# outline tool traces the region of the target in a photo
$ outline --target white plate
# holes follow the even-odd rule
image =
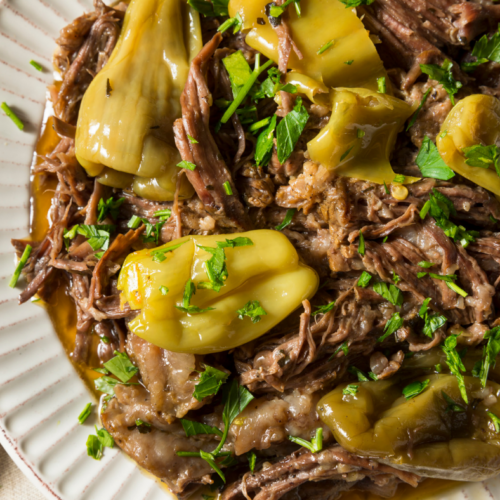
[[[23,471],[50,499],[73,500],[156,500],[172,498],[154,481],[142,473],[136,465],[117,450],[106,449],[104,457],[99,463],[86,456],[85,442],[95,423],[88,421],[81,427],[76,418],[90,398],[85,387],[73,369],[44,310],[32,304],[17,305],[17,291],[6,286],[14,268],[14,261],[10,239],[28,236],[29,170],[44,109],[46,86],[52,82],[51,57],[60,28],[92,7],[91,0],[0,0],[0,102],[6,101],[26,123],[23,133],[0,111],[0,442]],[[465,484],[435,499],[465,500],[500,499],[500,478],[485,483]],[[44,73],[38,72],[28,63],[33,59],[44,66]]]

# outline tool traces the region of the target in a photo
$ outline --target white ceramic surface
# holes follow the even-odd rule
[[[18,290],[10,289],[7,284],[14,268],[14,258],[9,239],[25,237],[29,231],[29,170],[42,118],[47,84],[52,82],[51,57],[60,28],[92,7],[90,0],[0,0],[0,102],[6,101],[26,124],[25,131],[21,131],[0,111],[0,442],[27,476],[51,499],[72,500],[163,500],[172,498],[151,479],[140,472],[136,465],[117,450],[106,449],[104,458],[98,462],[87,457],[85,443],[95,421],[90,419],[82,426],[78,425],[77,416],[91,397],[66,357],[45,311],[31,303],[18,307],[17,302]],[[500,478],[483,483],[461,485],[452,491],[432,499],[467,500],[500,499]],[[43,65],[44,71],[39,73],[28,63],[32,59]]]

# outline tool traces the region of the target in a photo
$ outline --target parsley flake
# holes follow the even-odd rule
[[[189,304],[192,297],[196,292],[196,289],[194,284],[190,278],[186,283],[184,291],[182,304],[181,306],[175,305],[176,308],[181,311],[188,314],[197,314],[204,313],[211,310],[215,309],[211,307],[204,308],[200,308],[197,306]]]
[[[26,264],[31,254],[32,248],[28,243],[25,248],[21,257],[17,265],[12,277],[9,282],[9,287],[13,288],[16,286],[21,274],[22,270]]]
[[[243,320],[245,316],[251,319],[252,323],[256,323],[260,321],[262,316],[268,313],[263,309],[258,300],[254,300],[252,301],[248,301],[242,309],[237,310],[238,318],[241,320]]]
[[[449,180],[455,176],[453,170],[449,168],[441,157],[437,148],[428,136],[425,136],[421,147],[416,159],[416,163],[424,177],[440,179],[441,180]]]
[[[457,379],[458,384],[463,400],[468,404],[468,400],[463,373],[466,371],[458,352],[456,350],[458,336],[452,335],[445,339],[444,343],[441,347],[446,356],[446,362],[451,372]]]
[[[84,408],[78,417],[79,424],[82,425],[87,419],[90,415],[92,411],[92,403],[88,403]]]
[[[357,283],[356,286],[363,287],[363,288],[367,287],[372,277],[368,272],[364,271],[363,271],[359,278]]]
[[[196,385],[193,394],[194,398],[201,402],[205,397],[217,394],[220,388],[226,381],[228,377],[228,374],[222,371],[205,364],[205,370],[201,372],[199,381]]]
[[[316,453],[322,450],[323,444],[323,430],[321,427],[316,429],[315,435],[310,442],[298,437],[288,436],[289,440],[307,449],[312,453]]]
[[[325,314],[333,309],[335,305],[335,301],[333,301],[325,305],[319,306],[315,306],[316,310],[311,313],[313,317],[319,314]]]
[[[498,175],[500,176],[500,148],[494,145],[489,146],[477,145],[468,147],[461,149],[466,159],[466,164],[475,167],[483,168],[487,169],[493,165]]]
[[[276,129],[277,153],[280,164],[284,164],[293,151],[309,119],[309,115],[302,103],[302,100],[299,96],[292,111],[290,112],[281,120]]]
[[[5,113],[7,117],[9,117],[18,128],[19,130],[23,130],[24,128],[24,124],[21,120],[9,106],[4,102],[1,103],[0,108]]]
[[[365,254],[365,242],[363,234],[361,230],[359,232],[359,239],[358,248],[357,250],[360,255],[364,256]]]
[[[466,412],[465,408],[461,405],[457,403],[447,394],[443,391],[441,391],[442,396],[445,401],[447,404],[445,411],[447,413],[451,411],[454,412]]]
[[[399,289],[393,284],[388,285],[384,282],[378,282],[373,286],[373,290],[387,300],[392,304],[397,306],[401,306],[403,302],[403,295],[400,289]]]
[[[421,382],[417,381],[411,383],[404,388],[402,392],[404,396],[407,400],[411,399],[417,396],[423,392],[429,384],[430,380],[428,379]]]
[[[354,384],[349,384],[342,390],[343,395],[348,395],[352,396],[356,394],[358,391],[358,385]]]
[[[336,40],[330,40],[330,41],[326,43],[317,51],[317,55],[321,55],[322,54],[334,45],[335,41]]]
[[[413,114],[406,128],[406,132],[407,131],[413,126],[417,119],[419,114],[423,107],[431,92],[432,88],[429,88],[424,94],[421,100],[419,105],[416,110]]]
[[[462,83],[454,79],[452,72],[453,64],[450,60],[446,59],[441,66],[439,66],[432,64],[420,64],[421,71],[426,74],[432,79],[438,81],[449,95],[452,105],[455,105],[455,101],[454,96],[462,86]]]
[[[193,171],[196,169],[196,165],[193,163],[188,161],[182,160],[184,161],[179,162],[176,166],[182,169],[186,169],[192,171]]]
[[[114,351],[115,356],[105,363],[103,365],[107,370],[118,378],[121,382],[126,383],[136,374],[139,372],[138,368],[133,365],[127,353],[125,352]]]
[[[297,211],[296,207],[291,209],[288,209],[283,220],[281,224],[277,225],[275,229],[279,231],[283,230],[286,227],[291,224],[293,217]]]
[[[397,331],[405,323],[399,312],[395,312],[387,322],[384,328],[384,332],[382,336],[377,339],[377,342],[382,342],[388,337]]]

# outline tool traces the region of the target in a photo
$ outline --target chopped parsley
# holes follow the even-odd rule
[[[234,18],[230,18],[228,19],[223,23],[221,25],[217,30],[217,31],[222,33],[229,29],[229,28],[234,27],[233,31],[233,35],[240,31],[243,25],[243,20],[239,12],[237,12]]]
[[[428,268],[427,269],[435,265],[434,263],[427,261],[420,261],[417,265],[424,268]]]
[[[487,413],[488,415],[492,420],[495,430],[496,433],[500,433],[500,418],[498,417],[493,413],[489,411]]]
[[[288,209],[283,220],[281,224],[277,225],[275,229],[279,231],[283,230],[286,227],[291,224],[293,217],[297,211],[296,207],[291,209]]]
[[[417,274],[417,278],[420,279],[426,276],[427,276],[428,273],[426,272],[418,272]]]
[[[392,272],[392,278],[394,282],[394,284],[396,284],[397,285],[401,280],[400,276],[398,275],[393,271]]]
[[[361,230],[359,232],[359,239],[358,248],[357,250],[360,255],[364,256],[365,254],[365,242],[363,234]]]
[[[354,384],[349,384],[342,390],[343,395],[351,395],[351,396],[355,395],[358,391],[358,385]]]
[[[276,129],[277,153],[280,164],[284,164],[293,151],[309,119],[309,115],[302,103],[302,99],[299,96],[296,100],[293,110],[290,112],[281,120]]]
[[[349,154],[354,147],[354,145],[353,145],[347,149],[341,156],[340,158],[340,162],[342,162]]]
[[[131,229],[137,229],[140,225],[142,221],[142,219],[136,215],[133,215],[130,219],[127,224],[127,227]]]
[[[440,363],[436,364],[434,368],[437,373],[441,373],[442,371],[442,367]]]
[[[267,313],[260,304],[259,300],[254,300],[252,301],[248,301],[243,308],[237,310],[239,320],[243,320],[245,316],[251,319],[252,323],[256,323],[260,321],[262,316],[267,314]]]
[[[344,354],[346,357],[349,351],[347,342],[344,342],[338,347],[337,348],[329,359],[329,360],[333,359],[341,350]]]
[[[272,154],[272,150],[274,142],[274,134],[276,127],[277,119],[277,115],[273,115],[273,116],[269,124],[259,135],[257,139],[255,153],[255,161],[257,166],[263,165],[267,165],[269,162]]]
[[[211,2],[204,0],[188,0],[188,5],[190,5],[193,9],[206,16],[214,17],[223,16],[229,16],[228,9],[229,0],[214,0]]]
[[[245,82],[238,91],[237,95],[226,110],[221,120],[222,124],[226,123],[237,110],[249,93],[256,81],[259,75],[274,63],[271,59],[261,66],[260,63],[260,53],[257,53],[255,59],[255,65],[254,69],[248,77],[247,77]]]
[[[176,308],[181,311],[188,314],[198,314],[206,312],[215,309],[211,307],[204,308],[200,308],[197,306],[189,304],[191,299],[196,292],[196,288],[194,284],[190,278],[186,283],[184,291],[182,304],[181,306],[175,305]]]
[[[356,286],[363,287],[363,288],[367,287],[372,277],[368,272],[364,271],[363,271],[358,280]]]
[[[345,6],[346,4],[346,8],[350,8],[357,7],[363,5],[370,5],[375,1],[373,0],[340,0]]]
[[[416,159],[416,163],[424,177],[440,179],[441,180],[448,180],[454,177],[455,173],[446,164],[441,157],[437,148],[429,137],[425,136]]]
[[[348,372],[357,377],[359,382],[368,381],[369,381],[369,379],[361,370],[356,367],[352,366],[349,366],[348,368]]]
[[[216,449],[210,453],[202,451],[198,452],[177,452],[177,456],[198,456],[205,460],[218,474],[225,483],[225,477],[216,461],[217,457],[226,456],[226,452],[221,453],[221,450],[227,438],[231,424],[235,419],[246,407],[254,398],[252,394],[244,387],[239,385],[237,381],[233,380],[230,384],[225,386],[223,392],[223,401],[224,407],[222,417],[224,428],[220,441]]]
[[[33,60],[31,60],[30,63],[30,65],[36,69],[37,71],[41,72],[43,71],[43,67],[37,62]]]
[[[105,251],[109,248],[111,233],[115,231],[116,225],[89,225],[79,224],[81,225],[76,225],[69,231],[65,230],[64,239],[73,239],[78,234],[85,236],[88,240],[89,244],[94,251],[101,250]]]
[[[487,344],[483,348],[483,352],[482,359],[475,364],[473,372],[473,376],[477,377],[481,379],[481,385],[485,388],[490,368],[495,367],[497,357],[500,352],[500,326],[497,326],[492,329],[485,332],[483,339],[488,340]]]
[[[392,182],[393,183],[401,183],[401,184],[405,182],[406,178],[405,176],[401,174],[396,174]]]
[[[317,51],[317,55],[321,55],[322,54],[334,45],[335,41],[336,40],[330,40],[330,41],[326,43]]]
[[[120,198],[117,200],[115,200],[111,197],[105,201],[101,198],[98,204],[98,219],[97,217],[98,222],[102,222],[107,216],[109,214],[113,220],[117,219],[119,214],[119,210],[121,206],[125,200],[125,198]]]
[[[22,270],[26,264],[31,254],[32,248],[28,243],[25,248],[21,257],[17,265],[12,277],[9,282],[9,287],[13,288],[16,286],[21,274]]]
[[[452,238],[454,241],[458,241],[465,249],[470,243],[475,241],[475,237],[479,234],[475,231],[466,231],[463,226],[458,226],[449,220],[450,215],[457,215],[452,201],[434,188],[433,189],[429,196],[429,199],[424,205],[420,212],[420,216],[423,220],[428,212],[435,219],[436,225],[442,229],[448,237]]]
[[[105,428],[98,429],[95,427],[96,431],[96,435],[89,435],[86,445],[87,447],[87,454],[91,457],[96,460],[102,459],[104,447],[114,448],[114,439]]]
[[[184,430],[187,437],[203,434],[214,434],[222,437],[223,433],[218,428],[207,425],[202,423],[189,420],[185,419],[180,419],[181,424]]]
[[[366,132],[365,131],[361,129],[357,129],[356,134],[357,138],[363,138],[366,134]]]
[[[160,219],[162,219],[166,220],[169,218],[170,218],[172,212],[170,208],[166,208],[168,209],[164,209],[156,211],[154,214],[155,217],[160,217]]]
[[[184,161],[179,162],[176,166],[182,169],[186,169],[192,171],[193,171],[196,169],[196,165],[193,163],[188,161],[182,160]]]
[[[492,164],[500,177],[500,148],[494,145],[489,146],[477,145],[468,147],[461,149],[466,159],[465,163],[471,166],[488,169]]]
[[[397,331],[403,325],[404,321],[399,312],[395,312],[387,322],[384,328],[384,332],[382,336],[377,339],[377,342],[382,342],[388,337]]]
[[[322,450],[323,444],[323,430],[321,427],[316,429],[315,435],[310,442],[298,437],[288,436],[289,440],[307,449],[312,453],[316,453]]]
[[[419,105],[416,110],[411,117],[410,121],[408,123],[406,130],[407,131],[413,126],[417,119],[420,112],[429,96],[432,89],[433,88],[429,88],[424,94],[421,100]]]
[[[257,457],[255,453],[250,451],[246,454],[249,464],[250,471],[253,473],[255,471],[256,461]]]
[[[169,290],[166,286],[163,285],[159,287],[160,294],[164,296],[168,294]]]
[[[434,332],[446,324],[447,320],[445,316],[434,314],[428,314],[428,305],[432,298],[426,298],[423,303],[419,311],[419,315],[424,321],[423,333],[430,338],[434,337],[433,336]]]
[[[78,421],[81,426],[87,419],[90,415],[92,411],[92,403],[88,403],[84,408],[78,417]]]
[[[19,130],[23,130],[24,128],[24,124],[21,120],[9,106],[4,102],[1,103],[0,108],[5,113],[7,117],[9,117],[18,128]]]
[[[201,402],[205,397],[217,394],[220,388],[226,381],[228,377],[228,374],[222,371],[205,364],[205,370],[201,372],[199,381],[196,385],[193,394],[194,398]]]
[[[153,259],[154,262],[162,262],[166,260],[166,256],[165,254],[173,251],[183,245],[187,242],[187,240],[180,243],[173,245],[170,246],[166,248],[155,249],[151,251],[150,255]]]
[[[451,372],[457,379],[458,384],[463,400],[468,404],[468,400],[463,373],[466,371],[461,358],[456,349],[457,343],[457,335],[451,335],[446,338],[443,345],[441,347],[446,356],[446,362]]]
[[[278,92],[283,91],[294,94],[298,93],[297,92],[297,88],[295,85],[288,83],[281,83],[281,79],[282,75],[278,68],[272,67],[268,70],[268,75],[266,79],[261,83],[258,91],[254,95],[254,100],[261,99],[265,97],[274,98]]]
[[[353,64],[352,63],[355,61],[353,60],[347,60],[349,61],[344,61],[344,64],[349,65],[349,66]]]
[[[319,306],[315,306],[316,310],[311,313],[313,317],[319,314],[325,314],[333,309],[335,305],[335,301],[333,301],[325,305]]]
[[[454,412],[464,412],[466,411],[464,407],[455,402],[450,396],[443,391],[441,391],[442,396],[444,400],[447,404],[445,411],[447,413],[451,411]]]
[[[202,282],[198,283],[198,289],[210,289],[219,292],[222,287],[223,287],[228,276],[226,262],[225,248],[231,248],[243,246],[250,246],[254,243],[248,238],[240,237],[232,240],[220,241],[216,241],[216,247],[207,247],[198,245],[198,247],[212,255],[208,260],[203,263],[209,280],[208,282]]]
[[[234,194],[233,193],[231,185],[229,181],[225,181],[223,184],[224,192],[225,190],[226,195],[230,196]]]
[[[125,352],[114,351],[115,356],[105,363],[103,365],[107,370],[118,378],[121,382],[126,383],[136,374],[139,372],[138,368],[133,365],[127,353]]]
[[[461,65],[462,70],[466,72],[472,72],[480,65],[489,61],[500,62],[500,24],[498,30],[489,40],[487,35],[483,35],[475,44],[471,54],[472,56],[476,57],[476,61],[463,63]]]
[[[385,94],[387,91],[386,81],[386,77],[379,77],[378,79],[377,77],[377,82],[378,92],[382,94]]]
[[[417,381],[411,383],[404,388],[402,392],[404,396],[407,400],[411,399],[417,396],[423,392],[429,384],[430,380],[428,379],[421,382]]]
[[[188,134],[187,135],[188,139],[191,144],[198,144],[199,142],[194,138]]]
[[[438,81],[449,95],[452,105],[455,105],[455,101],[454,96],[462,86],[462,83],[454,79],[452,72],[453,64],[450,60],[446,59],[441,66],[430,64],[420,64],[421,71],[426,74],[432,79]]]
[[[384,282],[378,282],[373,286],[373,290],[387,300],[392,304],[397,306],[401,306],[403,302],[403,295],[400,289],[393,285],[392,284],[388,285]]]
[[[286,0],[283,4],[279,6],[277,5],[273,5],[271,4],[269,11],[269,15],[274,18],[279,18],[284,12],[288,6],[292,3],[297,3],[301,1],[299,0]]]

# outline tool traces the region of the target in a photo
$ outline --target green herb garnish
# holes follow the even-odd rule
[[[239,320],[243,320],[245,317],[249,317],[253,323],[257,323],[261,320],[261,316],[268,314],[261,306],[259,301],[255,300],[253,301],[248,301],[242,309],[237,310]]]
[[[186,169],[192,171],[193,171],[196,169],[196,165],[193,163],[188,161],[182,160],[184,161],[179,162],[176,166],[182,169]]]
[[[284,164],[293,151],[309,119],[309,115],[302,103],[302,99],[299,96],[296,100],[293,110],[290,112],[281,120],[276,129],[277,153],[280,164]]]
[[[12,277],[9,282],[9,287],[13,288],[16,286],[21,274],[22,270],[26,264],[31,254],[32,248],[28,243],[25,248],[21,257],[17,265]]]
[[[322,450],[323,444],[323,430],[321,427],[316,429],[315,435],[310,442],[298,437],[288,436],[289,440],[307,449],[312,453],[316,453]]]
[[[228,374],[222,371],[205,364],[205,370],[201,373],[199,381],[196,385],[193,393],[193,397],[201,402],[205,397],[217,394],[220,388],[226,381],[228,377]]]
[[[1,106],[0,104],[0,109],[2,109],[6,115],[6,116],[10,118],[18,128],[19,130],[23,130],[24,128],[24,124],[11,108],[4,102],[2,102]]]
[[[78,420],[80,425],[84,423],[90,415],[92,411],[92,403],[88,403],[84,408],[78,417]]]
[[[425,103],[432,89],[433,88],[429,88],[424,94],[421,100],[419,105],[416,110],[413,114],[406,128],[406,132],[407,131],[413,126],[417,119],[419,114]]]
[[[283,230],[286,227],[292,222],[293,217],[295,214],[297,210],[296,208],[291,208],[293,209],[288,209],[283,220],[281,224],[277,225],[275,229],[279,231]]]
[[[403,325],[404,321],[402,317],[400,316],[399,312],[395,312],[387,322],[384,328],[384,332],[382,336],[377,339],[377,342],[381,342],[394,333]]]
[[[441,180],[448,180],[454,177],[455,173],[448,167],[441,157],[437,148],[428,136],[425,136],[421,147],[416,159],[416,163],[424,177],[440,179]]]
[[[364,271],[363,271],[358,280],[356,286],[363,287],[363,288],[367,287],[372,277],[368,272]]]
[[[403,394],[407,400],[411,399],[417,396],[423,392],[429,384],[430,380],[428,379],[422,382],[418,381],[413,382],[406,386],[403,390]]]
[[[426,74],[432,79],[438,81],[449,95],[452,105],[455,105],[455,101],[454,96],[462,86],[462,83],[454,79],[452,72],[453,64],[450,60],[446,59],[441,66],[439,66],[432,64],[420,64],[421,71]]]

